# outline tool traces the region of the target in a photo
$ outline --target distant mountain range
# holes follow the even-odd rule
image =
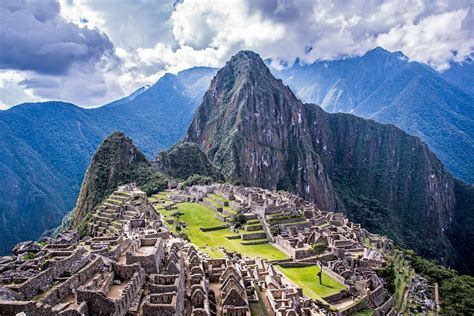
[[[204,67],[195,67],[175,75],[168,74],[161,78],[155,85],[139,89],[129,96],[96,109],[85,109],[64,102],[50,102],[22,104],[5,111],[0,111],[0,147],[0,219],[0,254],[10,251],[12,245],[22,240],[38,238],[45,230],[59,224],[64,214],[73,208],[87,166],[97,146],[108,135],[117,130],[124,131],[149,158],[178,141],[184,134],[192,119],[194,113],[217,70]],[[401,53],[391,53],[381,49],[375,49],[364,56],[303,66],[298,63],[288,69],[273,72],[290,86],[301,100],[319,104],[329,112],[349,112],[384,122],[392,123],[410,133],[421,137],[454,174],[467,181],[474,182],[473,149],[473,130],[472,63],[455,64],[446,72],[440,74],[421,64],[409,63]]]
[[[197,67],[181,72],[176,75],[167,74],[151,87],[140,89],[128,97],[94,109],[84,109],[69,103],[51,102],[22,104],[0,113],[0,177],[0,255],[7,253],[16,242],[28,239],[36,239],[46,230],[58,225],[65,213],[74,207],[84,174],[94,152],[101,141],[115,130],[122,130],[135,139],[136,143],[147,156],[151,157],[173,144],[182,137],[216,70],[202,67]]]
[[[452,63],[450,69],[442,73],[438,73],[431,68],[416,62],[411,62],[400,52],[390,52],[379,47],[367,52],[364,56],[332,61],[322,61],[309,65],[303,65],[297,62],[291,67],[280,71],[273,70],[274,74],[288,85],[302,101],[319,105],[325,110],[333,113],[340,112],[349,113],[383,123],[390,123],[413,135],[420,137],[443,162],[454,175],[470,183],[474,183],[474,123],[474,65],[471,61],[461,64]]]

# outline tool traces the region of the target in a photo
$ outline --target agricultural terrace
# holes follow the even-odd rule
[[[303,289],[303,291],[306,295],[314,300],[323,301],[325,297],[335,294],[346,288],[344,285],[335,280],[324,272],[322,274],[322,284],[319,283],[319,279],[317,275],[320,271],[320,267],[316,265],[304,267],[283,267],[276,264],[276,268],[296,284]]]
[[[233,232],[227,228],[223,227],[216,230],[203,232],[200,228],[208,228],[224,226],[226,223],[216,218],[217,212],[209,208],[197,203],[178,203],[174,209],[166,210],[157,203],[155,207],[161,214],[164,218],[166,225],[170,228],[173,233],[177,233],[175,225],[167,222],[176,219],[171,215],[176,212],[180,212],[184,214],[179,218],[179,222],[183,222],[187,225],[180,231],[186,233],[192,243],[210,255],[211,258],[223,258],[224,254],[218,248],[222,247],[228,252],[237,252],[243,255],[256,258],[257,257],[263,258],[269,260],[280,260],[289,258],[286,255],[267,242],[262,239],[262,244],[251,245],[245,244],[246,242],[240,239],[240,235]],[[163,193],[152,196],[153,200],[158,200],[165,201],[169,198]],[[241,233],[246,233],[242,229]]]

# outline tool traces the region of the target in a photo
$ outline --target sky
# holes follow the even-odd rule
[[[391,51],[402,51],[409,59],[427,64],[440,72],[446,70],[451,62],[461,62],[474,56],[474,0],[389,0],[385,1],[359,0],[347,1],[303,0],[57,0],[1,0],[0,5],[0,110],[24,102],[54,100],[66,101],[85,107],[99,106],[129,94],[142,86],[155,83],[166,71],[173,73],[195,66],[221,67],[236,52],[243,49],[253,50],[265,58],[271,58],[275,67],[292,64],[297,59],[303,63],[358,56],[375,47],[380,46]]]

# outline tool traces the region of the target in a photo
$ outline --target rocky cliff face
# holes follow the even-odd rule
[[[184,140],[198,143],[227,178],[240,180],[243,184],[259,186],[272,189],[286,189],[312,201],[322,209],[345,211],[354,220],[375,231],[389,235],[401,244],[415,249],[422,254],[446,262],[453,247],[445,235],[452,218],[455,202],[453,179],[440,162],[419,138],[411,136],[391,125],[385,125],[346,114],[328,114],[316,105],[303,104],[281,80],[275,79],[257,54],[245,50],[234,56],[216,75],[200,106]]]
[[[194,143],[185,143],[179,143],[168,150],[160,152],[153,164],[160,172],[174,178],[185,180],[189,177],[195,175],[199,175],[213,178],[216,181],[224,180],[223,176],[212,164],[205,153]]]
[[[311,150],[311,139],[309,122],[304,118],[305,107],[281,81],[275,79],[256,53],[245,51],[235,56],[218,72],[204,98],[203,102],[199,108],[187,133],[186,140],[199,143],[213,162],[228,178],[240,180],[243,184],[259,186],[272,189],[287,189],[313,201],[322,209],[335,210],[337,202],[331,182],[318,154]]]
[[[99,147],[93,157],[85,175],[78,198],[76,209],[73,215],[72,226],[77,227],[90,212],[107,196],[116,189],[118,185],[130,182],[136,182],[143,187],[148,187],[149,185],[164,186],[164,179],[160,183],[161,177],[144,155],[144,154],[135,147],[131,139],[127,137],[121,132],[115,132],[105,139]]]

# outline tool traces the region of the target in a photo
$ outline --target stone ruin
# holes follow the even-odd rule
[[[278,271],[273,264],[303,266],[319,264],[324,272],[348,288],[323,300],[336,307],[338,315],[346,315],[366,307],[374,308],[376,315],[394,315],[393,301],[373,269],[385,266],[383,250],[392,247],[387,239],[369,233],[356,224],[349,222],[343,214],[319,210],[312,204],[290,193],[220,184],[205,186],[182,187],[176,184],[167,194],[172,199],[161,206],[165,209],[174,209],[177,203],[188,202],[200,203],[214,209],[218,217],[228,223],[231,217],[240,211],[248,221],[239,234],[243,243],[270,242],[291,257],[291,262],[270,262],[225,252],[224,258],[211,258],[188,241],[175,237],[166,226],[154,208],[157,202],[152,202],[133,184],[118,187],[96,210],[88,227],[88,236],[81,239],[75,231],[65,232],[54,238],[46,238],[39,242],[25,242],[15,246],[12,256],[0,257],[0,315],[14,315],[23,313],[27,315],[133,315],[251,316],[251,304],[262,305],[273,315],[281,316],[329,314],[330,310],[306,296],[300,288]],[[225,199],[208,200],[211,195],[221,196]],[[354,303],[349,307],[340,307],[350,300]],[[366,247],[367,242],[376,247]]]

